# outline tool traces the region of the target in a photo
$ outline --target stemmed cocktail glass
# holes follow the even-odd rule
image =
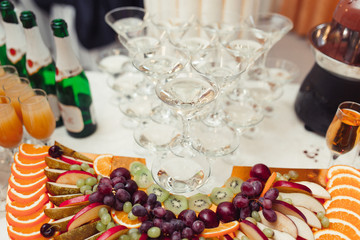
[[[4,66],[0,66],[0,96],[3,95],[1,96],[5,95],[3,88],[3,85],[10,81],[13,81],[17,79],[18,77],[18,73],[16,68],[12,65],[2,65]]]

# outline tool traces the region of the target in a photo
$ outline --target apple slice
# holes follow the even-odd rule
[[[85,179],[91,177],[95,177],[94,175],[88,172],[79,170],[70,170],[68,171],[63,172],[65,173],[60,174],[58,178],[56,179],[56,183],[75,185],[76,185],[78,179]]]
[[[240,239],[244,236],[246,236],[243,232],[239,231],[236,231],[235,234],[236,238]]]
[[[99,240],[112,240],[120,238],[118,237],[128,232],[129,229],[126,227],[122,225],[117,225],[119,226],[115,226],[107,230],[101,235],[96,239]]]
[[[323,187],[319,184],[313,182],[305,181],[299,181],[301,182],[296,182],[298,183],[308,187],[310,190],[311,188],[312,196],[316,198],[327,199],[327,200],[331,199],[331,196],[329,192]]]
[[[289,215],[287,215],[294,223],[296,226],[298,230],[298,236],[302,237],[303,238],[309,240],[315,240],[313,233],[311,229],[307,223],[300,219],[296,217]]]
[[[272,209],[282,213],[286,215],[291,215],[296,217],[306,222],[307,222],[307,220],[304,214],[294,206],[286,202],[279,200],[274,200],[272,204]]]
[[[289,234],[288,233],[279,231],[275,229],[272,229],[274,233],[273,237],[270,239],[275,240],[294,240],[296,239]],[[268,227],[263,224],[259,222],[258,221],[257,225],[262,231],[266,228],[270,228]]]
[[[64,155],[72,157],[83,160],[89,162],[93,162],[93,159],[90,158],[85,155],[74,150],[59,143],[56,140],[54,144],[58,146],[62,149]]]
[[[61,203],[59,206],[60,207],[81,205],[88,205],[89,203],[89,198],[90,194],[86,195],[84,195],[69,199]]]
[[[280,193],[280,197],[281,195],[282,199],[287,198],[291,199],[294,206],[299,206],[304,207],[311,211],[318,213],[319,212],[324,212],[325,214],[325,209],[321,203],[315,198],[306,194],[300,193]]]
[[[273,187],[278,189],[280,191],[278,192],[295,193],[303,193],[305,194],[312,195],[311,189],[306,186],[298,183],[287,181],[276,181],[273,185]]]
[[[292,220],[284,214],[280,213],[281,212],[275,211],[275,212],[277,216],[277,220],[275,222],[271,222],[267,221],[263,215],[262,211],[259,211],[260,216],[261,220],[260,222],[266,226],[273,229],[290,234],[292,237],[296,238],[298,235],[298,231],[296,226]]]
[[[64,173],[64,172],[68,170],[59,169],[55,169],[47,167],[45,169],[44,167],[44,172],[48,179],[52,181],[56,181],[56,180],[60,174]]]
[[[319,219],[315,213],[311,211],[306,208],[298,206],[296,208],[303,213],[307,220],[307,224],[312,227],[319,229],[323,228],[322,227],[321,223]]]
[[[51,195],[58,195],[75,194],[80,193],[80,188],[79,188],[75,185],[63,184],[52,182],[47,182],[46,185],[46,187],[48,191]]]
[[[60,159],[65,162],[71,165],[77,164],[80,165],[83,163],[84,163],[88,164],[91,168],[93,167],[93,163],[86,161],[78,159],[68,156],[63,155],[59,157],[61,158]]]
[[[251,222],[247,220],[243,220],[240,222],[239,229],[251,240],[268,240],[268,239],[265,235],[256,225]]]
[[[83,206],[69,206],[65,207],[49,208],[44,209],[44,212],[46,216],[52,219],[56,219],[55,220],[70,216],[75,214],[85,207],[85,205]]]
[[[109,211],[110,207],[109,206],[99,203],[93,203],[91,204],[90,204],[81,210],[76,214],[74,216],[69,222],[67,226],[67,231],[69,231],[86,223],[98,218],[98,212],[100,208],[104,207],[108,209]]]

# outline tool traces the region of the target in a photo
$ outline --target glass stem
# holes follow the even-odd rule
[[[190,121],[191,119],[185,116],[181,116],[182,120],[183,128],[183,141],[184,145],[189,146],[190,144],[190,137],[189,133],[190,125]]]

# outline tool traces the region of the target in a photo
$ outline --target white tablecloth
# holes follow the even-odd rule
[[[316,134],[309,132],[304,129],[303,123],[299,121],[294,111],[294,102],[299,86],[298,84],[290,84],[285,87],[284,95],[274,104],[275,108],[274,115],[270,118],[265,118],[260,125],[257,133],[253,139],[245,138],[242,139],[236,165],[252,165],[261,162],[273,167],[314,168],[323,168],[327,167],[329,156],[329,152],[325,145],[324,138]],[[105,78],[103,74],[96,72],[86,72],[90,81],[98,125],[97,131],[92,135],[86,138],[80,139],[73,138],[68,135],[64,127],[57,128],[51,138],[78,151],[96,153],[109,153],[121,156],[141,156],[137,153],[141,148],[136,145],[133,139],[132,130],[126,129],[120,124],[124,116],[120,112],[117,107],[109,103],[112,92],[106,85]],[[216,166],[213,168],[215,173],[212,180],[220,183],[228,178],[231,172],[231,165],[225,164],[219,159],[214,162]],[[8,239],[5,219],[3,215],[0,218],[0,239]]]

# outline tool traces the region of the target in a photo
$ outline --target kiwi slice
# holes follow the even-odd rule
[[[129,168],[131,175],[133,175],[134,176],[138,171],[143,169],[147,167],[142,163],[138,161],[135,161],[131,163],[129,167]]]
[[[152,175],[149,169],[145,168],[142,169],[137,171],[135,175],[134,176],[134,180],[137,184],[139,188],[147,188],[151,186],[154,182],[153,183]]]
[[[236,194],[241,192],[241,186],[244,181],[241,178],[237,177],[230,177],[225,183],[225,187],[231,188],[230,189],[234,192],[232,193]]]
[[[170,193],[166,190],[162,188],[158,185],[156,184],[154,184],[149,187],[148,187],[146,191],[148,195],[152,193],[153,193],[157,196],[157,200],[161,202],[163,202],[169,197]]]
[[[226,187],[215,187],[212,191],[210,195],[210,199],[213,204],[217,205],[221,203],[222,202],[231,202],[232,199],[234,195],[233,191],[230,188]]]
[[[211,207],[212,203],[208,195],[202,194],[203,193],[198,193],[194,195],[190,197],[189,197],[188,201],[189,209],[199,212],[204,209],[209,208]]]
[[[171,195],[164,201],[164,205],[165,209],[172,211],[174,214],[179,215],[182,210],[188,209],[188,201],[186,197],[185,196],[177,195]]]

